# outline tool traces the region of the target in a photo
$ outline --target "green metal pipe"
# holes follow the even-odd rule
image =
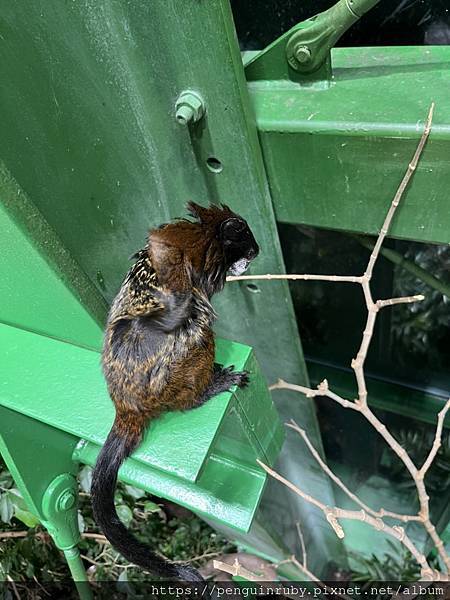
[[[93,596],[82,560],[81,559],[78,547],[74,547],[63,551],[66,559],[73,579],[77,588],[77,590],[81,600],[93,600]]]

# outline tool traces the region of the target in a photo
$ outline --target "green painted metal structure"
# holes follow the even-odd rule
[[[66,556],[76,581],[86,580],[76,548],[78,533],[75,517],[77,463],[93,464],[113,416],[100,371],[98,355],[106,309],[128,267],[127,257],[143,245],[148,228],[184,213],[185,201],[226,202],[248,219],[263,252],[253,268],[261,273],[284,271],[276,221],[375,234],[418,137],[430,98],[437,102],[435,125],[417,173],[393,228],[394,236],[436,242],[449,242],[450,212],[447,206],[450,97],[450,48],[331,49],[340,33],[376,2],[368,0],[342,0],[335,9],[297,26],[262,52],[241,57],[228,0],[183,0],[135,1],[11,2],[1,1],[0,105],[2,116],[2,144],[0,154],[0,322],[2,362],[0,401],[0,449],[31,511],[38,515]],[[121,477],[132,484],[182,503],[250,549],[278,560],[299,547],[293,522],[302,520],[311,570],[323,575],[332,561],[345,562],[345,550],[321,515],[264,475],[255,458],[278,464],[283,473],[329,505],[336,502],[333,489],[298,437],[289,432],[283,445],[280,421],[295,417],[321,450],[321,439],[314,408],[308,400],[277,393],[276,413],[265,385],[279,377],[300,383],[309,381],[287,283],[256,285],[229,284],[216,303],[219,335],[248,345],[219,341],[218,360],[252,370],[251,388],[221,395],[194,413],[166,415],[151,426],[142,448],[123,466]],[[89,589],[80,583],[80,594],[89,595]],[[420,412],[419,398],[411,409]]]

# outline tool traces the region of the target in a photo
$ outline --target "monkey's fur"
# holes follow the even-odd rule
[[[180,220],[150,231],[147,246],[134,256],[137,260],[128,273],[111,307],[107,322],[102,359],[103,369],[110,395],[115,405],[116,415],[113,426],[99,455],[93,474],[91,491],[95,519],[112,545],[129,561],[162,578],[189,581],[202,581],[199,572],[190,566],[171,563],[153,552],[150,546],[136,539],[119,520],[114,504],[114,495],[119,467],[139,444],[147,424],[163,412],[173,410],[186,410],[200,406],[210,398],[234,385],[245,386],[249,380],[246,372],[233,372],[233,367],[221,368],[214,364],[214,338],[211,327],[216,315],[210,303],[211,296],[223,288],[227,272],[239,274],[246,270],[250,261],[258,255],[259,248],[246,222],[224,205],[205,208],[190,202],[187,208],[196,221]]]

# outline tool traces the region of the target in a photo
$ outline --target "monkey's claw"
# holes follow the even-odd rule
[[[223,368],[219,376],[222,380],[223,384],[225,384],[228,389],[235,385],[242,388],[248,385],[249,381],[249,375],[247,371],[234,371],[234,365],[228,366],[230,367]]]
[[[236,383],[238,387],[242,388],[246,387],[249,384],[250,380],[249,373],[246,371],[243,371],[239,372],[235,372],[234,375],[237,379]]]

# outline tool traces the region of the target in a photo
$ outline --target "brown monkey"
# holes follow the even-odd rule
[[[245,386],[249,380],[246,372],[234,372],[233,367],[221,368],[214,364],[214,339],[212,329],[215,314],[210,302],[212,295],[224,287],[227,272],[237,275],[243,273],[260,250],[245,220],[224,205],[205,208],[190,202],[187,208],[196,221],[182,219],[150,231],[147,246],[135,255],[136,261],[126,276],[119,292],[112,304],[107,321],[102,359],[103,369],[110,395],[115,405],[116,415],[113,426],[99,455],[93,473],[91,492],[95,519],[112,545],[127,559],[158,577],[188,581],[202,581],[199,571],[188,565],[173,564],[152,551],[150,546],[136,539],[118,518],[114,503],[114,495],[119,467],[139,444],[148,422],[166,411],[191,409],[200,406],[210,398],[234,385]]]

